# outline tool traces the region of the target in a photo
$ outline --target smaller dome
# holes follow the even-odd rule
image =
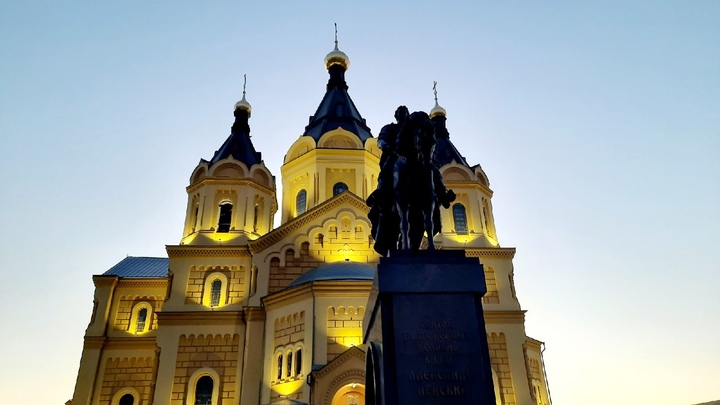
[[[332,66],[337,64],[343,66],[346,71],[349,67],[350,62],[348,56],[343,52],[339,50],[338,45],[336,40],[334,50],[327,54],[324,61],[325,63],[326,69],[328,69]]]
[[[234,109],[236,110],[240,109],[244,110],[248,112],[248,115],[250,115],[252,109],[250,103],[245,99],[245,95],[243,95],[242,99],[235,104]]]
[[[373,281],[376,270],[376,265],[367,263],[349,262],[336,262],[323,264],[311,270],[294,280],[287,288],[295,287],[307,283],[318,281]]]
[[[439,115],[446,116],[446,110],[438,104],[437,100],[435,101],[435,105],[431,110],[429,115],[431,119],[432,118]]]

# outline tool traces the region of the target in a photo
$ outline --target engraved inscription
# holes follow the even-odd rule
[[[469,340],[468,332],[455,330],[452,319],[432,320],[425,319],[416,324],[419,330],[415,332],[405,332],[402,336],[403,341],[414,345],[416,355],[421,355],[428,369],[410,370],[407,376],[409,381],[420,383],[416,391],[418,396],[427,398],[438,397],[461,397],[466,396],[467,381],[470,377],[468,371],[446,371],[441,369],[456,363],[461,351],[461,346]]]

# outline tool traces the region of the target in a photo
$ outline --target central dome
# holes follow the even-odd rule
[[[321,265],[295,279],[287,288],[295,287],[307,283],[318,281],[370,281],[374,279],[376,269],[376,265],[366,263],[348,262],[335,262]]]

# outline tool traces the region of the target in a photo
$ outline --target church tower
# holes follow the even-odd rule
[[[380,152],[377,143],[348,93],[348,86],[345,80],[345,74],[350,64],[348,56],[338,49],[337,39],[334,50],[325,57],[325,65],[330,75],[325,94],[314,115],[311,116],[303,134],[288,150],[281,171],[283,181],[282,220],[283,224],[336,195],[347,190],[364,200],[375,187],[379,170],[379,160]]]
[[[188,201],[182,241],[182,245],[242,245],[272,230],[274,214],[277,210],[275,179],[262,161],[260,153],[256,151],[251,141],[249,122],[252,110],[251,105],[246,101],[244,89],[243,96],[234,106],[234,120],[230,135],[209,161],[202,159],[191,175],[187,189]]]

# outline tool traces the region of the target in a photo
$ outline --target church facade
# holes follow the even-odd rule
[[[285,404],[360,405],[365,403],[364,378],[365,358],[362,323],[379,255],[374,251],[366,199],[377,185],[381,150],[347,91],[345,76],[350,60],[336,45],[324,60],[330,76],[326,93],[302,135],[289,147],[281,168],[282,196],[277,198],[275,178],[251,143],[249,121],[252,109],[244,96],[235,106],[232,132],[210,160],[201,160],[190,176],[186,213],[180,244],[167,246],[167,258],[129,257],[102,274],[93,276],[95,291],[91,320],[87,329],[72,405],[178,405]],[[480,165],[470,165],[450,141],[446,125],[446,112],[436,103],[430,114],[438,130],[435,157],[448,188],[458,197],[442,215],[442,232],[433,239],[438,249],[462,249],[483,264],[488,290],[483,302],[497,404],[511,405],[550,404],[542,357],[543,343],[526,335],[522,310],[515,294],[512,263],[515,249],[499,246],[492,211],[492,190]],[[279,210],[282,224],[274,229],[272,220]]]

